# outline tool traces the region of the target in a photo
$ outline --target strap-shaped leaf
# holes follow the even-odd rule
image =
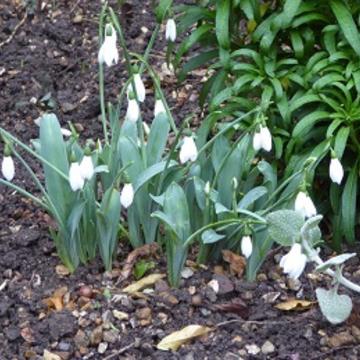
[[[359,31],[355,23],[351,13],[349,9],[342,0],[331,0],[330,5],[335,16],[336,17],[342,31],[349,44],[360,57],[360,38]]]
[[[229,22],[231,1],[229,0],[217,0],[216,7],[216,34],[219,45],[225,49],[229,49],[230,45]]]
[[[329,113],[325,111],[318,110],[311,113],[306,116],[299,121],[296,125],[293,131],[292,137],[297,138],[301,138],[305,132],[306,133],[310,129],[317,123],[322,120],[329,118]]]
[[[356,217],[357,191],[358,173],[357,175],[358,168],[357,164],[355,164],[349,174],[345,185],[344,190],[342,197],[342,225],[345,236],[348,242],[353,243],[355,240],[355,227]]]

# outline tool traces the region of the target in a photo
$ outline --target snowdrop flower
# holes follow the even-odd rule
[[[250,236],[248,235],[244,236],[243,235],[241,242],[241,251],[243,255],[247,258],[248,258],[251,256],[253,248],[252,244],[252,240]]]
[[[132,122],[136,122],[139,119],[140,115],[140,110],[139,105],[135,99],[131,97],[134,94],[130,94],[130,96],[128,100],[128,105],[126,115],[126,120],[128,120]]]
[[[1,168],[2,174],[7,181],[12,181],[15,175],[15,169],[14,162],[11,156],[5,154],[5,155],[2,162],[2,166]]]
[[[83,188],[84,184],[84,179],[81,174],[81,171],[79,163],[75,162],[72,162],[70,166],[69,175],[69,181],[71,188],[74,192]]]
[[[79,166],[80,166],[80,173],[83,179],[86,180],[90,180],[94,174],[94,167],[91,156],[89,155],[85,155],[82,160]]]
[[[162,113],[166,114],[166,111],[163,103],[161,99],[156,99],[154,110],[154,115],[155,119],[160,113]]]
[[[329,171],[329,175],[332,181],[332,182],[336,183],[340,185],[342,181],[344,174],[343,166],[342,165],[338,158],[334,157],[332,157],[330,162]]]
[[[176,25],[176,24],[173,18],[167,20],[166,28],[165,37],[167,41],[175,42],[177,34]]]
[[[309,196],[309,195],[302,191],[300,191],[297,195],[295,201],[295,211],[299,212],[304,218],[309,218],[314,216],[318,213],[317,212],[316,208],[312,200]]]
[[[288,274],[289,277],[295,280],[299,278],[303,271],[305,267],[307,259],[306,255],[302,253],[302,249],[300,244],[296,243],[291,247],[291,249],[286,255],[281,258],[280,263],[280,267],[283,268],[284,273]]]
[[[143,82],[139,73],[137,72],[135,72],[133,76],[133,80],[135,84],[135,86],[137,97],[139,102],[144,102],[146,95],[146,91],[145,86]],[[131,93],[135,93],[135,91],[133,89],[132,82],[130,82],[130,83],[127,90],[128,98]]]
[[[262,149],[268,152],[271,151],[272,147],[272,136],[268,128],[268,127],[260,125],[260,127],[259,131],[256,131],[253,138],[253,147],[255,151],[260,151],[258,150]]]
[[[209,181],[207,181],[204,188],[204,193],[207,195],[209,195],[211,190],[211,186]]]
[[[125,184],[121,192],[120,197],[120,201],[123,207],[127,209],[132,203],[134,198],[134,191],[133,187],[131,183],[126,183],[128,184]]]
[[[142,123],[145,135],[148,136],[149,136],[149,135],[151,131],[149,125],[145,122],[143,121]]]
[[[63,136],[68,137],[70,137],[72,134],[73,133],[69,130],[65,128],[61,128],[61,132]]]
[[[186,136],[188,137],[184,137],[179,156],[180,158],[180,163],[183,164],[190,160],[191,161],[195,161],[197,158],[198,152],[193,138]]]
[[[98,62],[101,64],[106,63],[106,65],[110,67],[111,66],[118,63],[119,57],[119,55],[116,44],[117,38],[116,32],[112,25],[108,23],[105,27],[105,36],[104,41],[101,47],[100,48],[98,55]]]

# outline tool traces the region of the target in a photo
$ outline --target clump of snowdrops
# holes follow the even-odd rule
[[[134,248],[157,241],[166,249],[169,282],[176,287],[191,244],[196,241],[199,246],[198,262],[202,263],[220,259],[223,248],[241,252],[247,260],[247,277],[252,281],[274,242],[291,247],[290,252],[282,258],[280,265],[291,278],[299,278],[309,260],[318,264],[317,270],[324,271],[334,278],[334,288],[329,291],[318,288],[317,295],[322,311],[332,323],[342,322],[351,312],[351,300],[345,295],[337,295],[337,288],[340,283],[358,292],[359,288],[341,275],[342,263],[355,254],[343,254],[324,263],[315,248],[321,237],[318,225],[320,218],[307,190],[313,160],[289,177],[280,177],[273,165],[262,158],[263,154],[272,152],[274,139],[266,123],[267,119],[260,105],[247,112],[240,112],[234,120],[225,123],[213,134],[217,113],[207,118],[195,132],[190,127],[191,115],[177,127],[165,97],[158,77],[148,60],[162,23],[166,22],[165,37],[170,44],[176,42],[176,23],[169,12],[171,1],[161,0],[156,10],[158,22],[143,56],[128,50],[120,23],[113,10],[105,2],[100,16],[99,73],[99,86],[103,139],[81,143],[74,127],[70,124],[70,130],[61,128],[55,114],[45,114],[39,119],[40,135],[29,147],[5,130],[0,129],[5,145],[1,170],[4,178],[0,182],[32,200],[47,211],[57,223],[57,229],[50,229],[61,261],[73,272],[80,263],[85,264],[100,253],[106,269],[110,271],[119,236],[126,237]],[[123,51],[129,76],[122,89],[117,104],[105,104],[104,78],[109,67],[119,66],[119,43]],[[40,194],[31,193],[14,183],[15,169],[13,157],[24,167],[39,190]],[[154,99],[154,116],[150,127],[142,120],[142,111],[147,94],[152,91]],[[42,165],[45,178],[44,185],[23,157],[20,149],[35,157]],[[332,181],[341,182],[343,172],[341,165],[334,154],[330,167]],[[146,89],[143,80],[146,75],[154,85]],[[160,224],[164,224],[164,231],[160,231]],[[126,102],[126,113],[121,113]]]

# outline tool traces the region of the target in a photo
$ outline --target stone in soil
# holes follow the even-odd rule
[[[58,340],[66,336],[70,336],[74,334],[76,330],[76,323],[75,319],[71,313],[66,310],[60,312],[56,312],[52,313],[47,321],[48,325],[49,332],[52,340]]]

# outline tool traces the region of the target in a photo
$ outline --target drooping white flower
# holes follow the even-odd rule
[[[309,218],[314,216],[318,213],[317,212],[316,208],[312,200],[309,195],[302,191],[300,191],[297,195],[295,201],[295,211],[299,212],[304,218]]]
[[[195,161],[197,158],[198,152],[193,138],[189,136],[185,137],[184,137],[179,156],[180,160],[180,163],[183,164],[187,162],[188,161]]]
[[[138,101],[140,102],[144,102],[146,95],[146,91],[145,86],[141,78],[141,76],[139,73],[135,73],[133,78],[134,84],[135,82],[135,87]],[[134,93],[135,95],[135,91],[133,89],[132,82],[130,82],[130,83],[127,90],[128,98],[130,93]]]
[[[252,241],[251,237],[248,235],[246,235],[242,237],[241,244],[241,251],[243,255],[247,258],[248,258],[251,256],[253,248]]]
[[[119,55],[118,50],[116,45],[117,37],[116,32],[112,25],[111,24],[107,24],[105,28],[105,36],[104,41],[100,48],[98,55],[98,60],[100,64],[105,63],[109,67],[113,65],[118,63],[119,57]]]
[[[73,191],[77,191],[82,189],[84,185],[84,179],[81,174],[81,171],[79,163],[75,162],[72,162],[70,166],[69,175],[69,181],[71,188]]]
[[[145,122],[143,121],[142,123],[145,135],[148,136],[149,136],[149,135],[151,131],[149,125]]]
[[[295,243],[287,254],[281,258],[280,263],[280,267],[282,267],[284,272],[291,278],[295,280],[299,278],[303,271],[305,267],[307,259],[306,255],[302,253],[302,249],[301,244]]]
[[[139,119],[140,115],[140,110],[139,105],[135,99],[129,99],[128,101],[128,105],[126,115],[126,120],[128,120],[132,122],[136,122]]]
[[[123,188],[120,195],[120,201],[122,205],[124,208],[128,208],[132,203],[134,198],[134,191],[133,187],[131,183],[126,183],[128,184],[124,184]]]
[[[164,105],[161,99],[157,99],[155,103],[154,112],[154,117],[157,117],[160,113],[164,113],[165,115],[166,111]]]
[[[343,166],[342,165],[338,158],[331,158],[329,169],[329,175],[332,181],[332,182],[336,183],[340,185],[342,181],[344,174]]]
[[[94,167],[91,156],[87,155],[85,155],[82,160],[80,164],[80,173],[83,179],[86,180],[90,180],[94,174]]]
[[[167,20],[166,28],[165,37],[167,41],[175,42],[177,34],[176,24],[173,18],[171,18]]]
[[[255,151],[260,151],[258,150],[262,149],[268,152],[271,151],[272,147],[272,136],[268,128],[268,127],[260,125],[259,131],[256,131],[253,138],[253,147]]]
[[[8,156],[5,155],[3,159],[2,164],[1,171],[2,169],[2,174],[7,181],[12,181],[15,175],[15,169],[14,162],[11,156],[10,155]]]
[[[63,136],[68,137],[70,137],[72,134],[73,133],[69,130],[65,128],[61,128],[61,132]]]

